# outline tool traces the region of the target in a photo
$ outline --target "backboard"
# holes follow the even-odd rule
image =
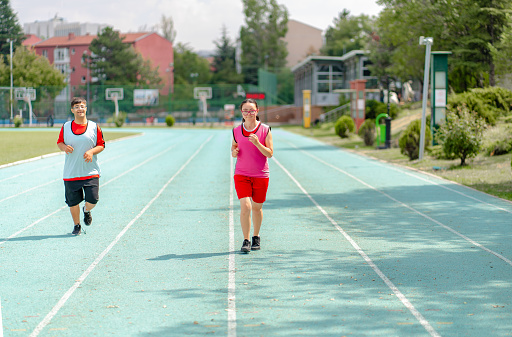
[[[199,98],[204,97],[207,99],[211,99],[212,97],[212,88],[210,87],[195,87],[194,90],[194,98],[197,99],[201,99]]]
[[[36,89],[29,87],[30,88],[22,87],[14,88],[14,90],[15,100],[26,100],[30,99],[31,101],[35,101],[36,99]]]
[[[107,88],[105,92],[105,99],[108,100],[123,100],[124,96],[123,88]]]

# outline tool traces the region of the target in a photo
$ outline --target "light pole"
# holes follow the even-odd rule
[[[11,39],[7,39],[8,42],[9,40],[10,46],[10,116],[11,122],[13,119],[13,63],[12,59],[13,57],[13,42]]]
[[[425,38],[426,37],[421,36],[419,40],[419,45],[426,45],[425,64],[424,76],[423,87],[422,115],[421,124],[420,143],[419,154],[419,160],[423,160],[425,141],[426,117],[426,109],[428,96],[429,76],[430,61],[431,47],[433,43],[433,38],[429,37]]]

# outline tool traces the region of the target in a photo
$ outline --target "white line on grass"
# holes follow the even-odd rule
[[[151,157],[142,162],[135,166],[112,179],[100,185],[101,188],[125,175],[141,166],[150,161],[164,154],[174,148],[176,144],[170,147],[166,150]],[[55,214],[64,209],[68,206],[63,206],[55,211],[37,220],[33,223],[13,234],[4,240],[0,242],[2,244],[17,236],[35,225],[40,222]]]
[[[235,252],[234,223],[234,212],[233,210],[234,206],[233,197],[234,199],[233,188],[233,179],[231,176],[230,183],[229,220],[229,267],[228,290],[228,337],[236,337],[236,326],[237,324],[236,320],[235,281],[235,274],[236,270],[235,259]],[[230,164],[230,176],[232,175],[233,169],[233,157],[231,157]]]
[[[277,164],[291,179],[299,188],[312,202],[333,225],[346,239],[366,262],[395,294],[409,311],[414,315],[419,322],[427,331],[431,336],[436,337],[440,336],[425,318],[416,309],[403,294],[375,264],[363,250],[358,245],[338,224],[316,201],[302,186],[280,162],[273,157],[274,160]]]
[[[464,235],[458,232],[452,228],[436,220],[425,214],[402,202],[394,198],[388,194],[367,183],[347,172],[305,151],[301,150],[300,151],[318,161],[340,172],[357,181],[367,187],[375,191],[380,193],[390,199],[394,201],[404,207],[429,220],[440,226],[453,233],[474,245],[491,254],[497,257],[508,264],[512,266],[512,261],[508,259],[502,255],[484,246]]]
[[[85,280],[88,276],[101,261],[118,242],[128,230],[149,208],[160,196],[168,186],[176,177],[193,159],[209,141],[214,136],[210,136],[206,141],[202,143],[198,149],[194,153],[179,169],[164,185],[143,209],[132,219],[109,245],[95,260],[79,278],[75,282],[73,286],[67,291],[53,308],[37,326],[29,336],[30,337],[38,336],[41,331],[46,327],[57,313],[64,305],[74,292]]]

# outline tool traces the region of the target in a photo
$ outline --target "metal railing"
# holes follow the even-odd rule
[[[338,118],[342,116],[346,111],[350,109],[350,103],[347,103],[320,115],[319,118],[321,123],[335,122]]]

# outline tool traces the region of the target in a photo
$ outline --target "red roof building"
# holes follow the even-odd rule
[[[35,35],[31,34],[26,34],[25,37],[26,38],[22,43],[23,46],[29,47],[43,40],[41,39]]]
[[[51,64],[64,73],[68,73],[68,83],[72,86],[80,86],[92,81],[87,68],[83,67],[82,59],[83,53],[90,53],[89,46],[97,36],[91,35],[76,36],[72,32],[68,36],[60,37],[53,37],[33,44],[33,47],[38,55],[42,55],[48,58]],[[143,58],[151,60],[152,67],[158,67],[158,71],[160,76],[163,80],[164,87],[160,92],[167,95],[173,86],[173,47],[171,42],[154,32],[134,33],[120,34],[121,38],[124,38],[123,42],[131,44],[137,52],[141,54]]]

